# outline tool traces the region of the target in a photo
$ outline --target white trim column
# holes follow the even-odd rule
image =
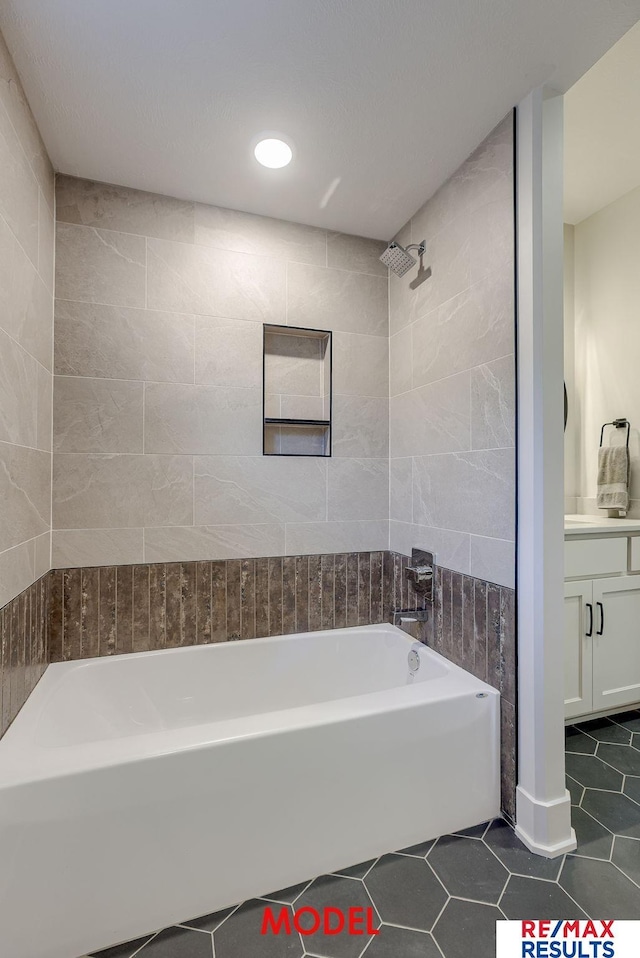
[[[546,98],[538,88],[519,105],[516,118],[518,379],[518,779],[516,807],[516,833],[529,849],[543,856],[554,857],[576,848],[564,771],[564,655],[563,396],[563,97]]]

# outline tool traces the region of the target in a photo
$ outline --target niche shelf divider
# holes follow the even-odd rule
[[[263,328],[263,455],[331,457],[332,401],[332,336],[331,331],[265,324]]]

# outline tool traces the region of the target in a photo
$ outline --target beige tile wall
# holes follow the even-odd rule
[[[402,244],[427,240],[424,266],[432,275],[412,289],[416,271],[390,279],[390,549],[406,554],[413,544],[436,552],[439,563],[450,569],[513,588],[514,582],[515,497],[515,431],[513,121],[510,114],[447,182],[404,227],[398,238]]]
[[[50,568],[51,452],[54,224],[54,175],[7,47],[0,33],[0,607],[4,606]]]
[[[57,225],[54,425],[53,562],[58,567],[387,549],[388,542],[388,278],[379,258],[383,243],[64,176],[57,177]],[[262,458],[262,324],[327,328],[333,335],[333,458]]]

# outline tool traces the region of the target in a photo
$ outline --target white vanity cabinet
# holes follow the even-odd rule
[[[617,710],[640,703],[640,575],[634,573],[635,548],[640,547],[640,538],[630,537],[586,538],[582,536],[565,542],[565,717],[571,719],[591,714]]]

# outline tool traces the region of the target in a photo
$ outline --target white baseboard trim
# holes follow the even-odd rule
[[[517,816],[516,835],[531,852],[547,858],[555,858],[575,850],[577,846],[575,832],[571,825],[571,801],[569,792],[565,790],[565,795],[560,799],[544,802],[535,799],[519,785],[516,794]]]

